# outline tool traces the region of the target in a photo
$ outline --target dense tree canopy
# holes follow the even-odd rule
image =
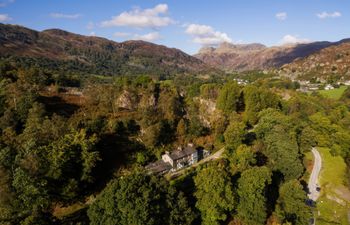
[[[229,114],[237,110],[239,103],[240,98],[241,90],[237,83],[232,81],[225,84],[220,91],[220,92],[217,99],[217,105],[218,109],[221,109],[224,113]]]
[[[250,225],[257,225],[264,224],[267,218],[266,205],[266,187],[271,181],[271,174],[270,170],[266,167],[255,167],[244,171],[238,181],[238,187],[239,203],[237,208],[237,212],[238,216],[245,224]]]
[[[242,145],[240,145],[237,149],[233,150],[227,149],[226,154],[227,154],[226,158],[227,157],[230,163],[231,171],[234,174],[238,172],[242,172],[250,168],[254,165],[256,164],[256,157],[255,153],[250,146]]]
[[[298,180],[291,180],[281,185],[279,192],[279,198],[277,203],[277,207],[276,211],[279,218],[283,223],[289,222],[293,224],[298,225],[308,224],[312,216],[310,207],[305,204],[307,199],[306,194]]]
[[[160,180],[155,177],[144,175],[139,173],[135,173],[112,181],[98,197],[89,209],[88,214],[92,224],[118,224],[122,225],[137,224],[158,225],[165,224],[190,224],[194,218],[194,214],[188,206],[187,201],[182,193],[178,193],[163,180]]]
[[[235,121],[231,121],[226,130],[224,133],[225,141],[227,147],[231,149],[235,149],[241,144],[244,139],[246,133],[245,128],[245,126],[243,122]]]
[[[214,164],[207,167],[199,171],[197,175],[194,180],[196,186],[196,190],[195,195],[197,199],[196,207],[200,210],[202,218],[202,224],[209,225],[220,224],[220,221],[224,221],[227,219],[227,215],[231,213],[236,205],[235,200],[233,186],[231,182],[229,174],[222,165],[218,165]]]
[[[259,88],[255,86],[251,85],[245,87],[243,91],[244,95],[245,109],[244,116],[244,120],[248,123],[252,124],[253,125],[257,123],[258,119],[258,113],[264,109],[271,108],[279,108],[280,106],[280,100],[278,96],[272,92],[263,88]]]
[[[293,134],[291,128],[291,123],[289,122],[287,117],[283,115],[279,112],[271,109],[269,109],[260,113],[260,120],[256,128],[256,131],[259,137],[261,137],[265,145],[263,152],[268,158],[268,165],[272,170],[281,172],[286,180],[295,179],[299,178],[302,174],[303,170],[303,166],[300,160],[300,156],[298,147],[296,139]]]

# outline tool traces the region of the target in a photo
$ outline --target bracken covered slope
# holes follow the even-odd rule
[[[338,45],[334,45],[323,49],[320,51],[302,59],[298,59],[293,62],[282,67],[279,74],[307,79],[314,78],[322,78],[327,79],[331,77],[335,77],[349,79],[350,77],[350,42],[345,42]]]
[[[237,45],[226,43],[221,44],[216,48],[202,48],[199,53],[194,56],[212,66],[226,70],[231,71],[263,70],[264,69],[278,68],[286,64],[290,63],[299,58],[303,58],[330,46],[337,45],[350,40],[343,40],[339,42],[317,42],[301,44],[267,47],[261,44],[243,44]]]
[[[24,63],[53,67],[53,69],[67,69],[79,72],[108,75],[137,74],[172,75],[182,73],[201,73],[210,70],[202,61],[183,52],[177,49],[154,44],[142,41],[128,41],[120,43],[97,37],[87,36],[80,35],[57,29],[51,29],[40,32],[23,27],[14,25],[8,25],[0,24],[0,55],[3,59],[11,57]]]

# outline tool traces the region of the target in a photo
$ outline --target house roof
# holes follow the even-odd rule
[[[170,153],[169,155],[171,159],[175,160],[183,158],[188,156],[196,152],[197,150],[195,148],[188,146],[183,149],[181,150],[176,150]]]
[[[149,164],[145,167],[146,169],[147,170],[153,173],[159,173],[170,170],[173,167],[170,164],[161,160],[160,160],[158,161],[157,161],[153,163]]]

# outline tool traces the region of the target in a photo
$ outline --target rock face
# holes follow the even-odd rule
[[[177,49],[142,41],[126,41],[120,43],[98,37],[80,35],[57,29],[51,29],[40,32],[20,26],[12,25],[5,25],[0,23],[0,57],[15,57],[21,60],[21,63],[29,63],[39,65],[46,67],[48,66],[59,69],[71,70],[86,73],[106,75],[148,74],[157,75],[167,75],[205,72],[212,69],[200,60],[185,53]]]
[[[137,108],[138,104],[138,100],[137,97],[139,96],[133,95],[133,94],[129,92],[124,90],[122,94],[117,98],[116,103],[117,107],[129,110],[133,110]]]
[[[199,108],[200,108],[199,112],[199,117],[204,126],[208,127],[210,128],[212,123],[211,123],[213,119],[216,115],[216,102],[212,100],[201,98],[196,98],[195,100],[199,102]]]
[[[288,45],[269,47],[267,47],[261,44],[244,44],[236,45],[228,43],[223,43],[216,48],[210,47],[203,48],[194,56],[210,65],[228,71],[238,71],[259,70],[275,68],[278,68],[286,64],[290,63],[299,58],[303,58],[330,46],[337,45],[350,41],[348,40],[341,40],[343,41],[333,43],[329,42],[317,42],[302,44]]]

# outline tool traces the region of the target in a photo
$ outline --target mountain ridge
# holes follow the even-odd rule
[[[308,43],[303,43],[291,45],[274,46],[268,47],[259,43],[247,44],[237,44],[223,43],[216,48],[212,47],[208,48],[208,47],[202,49],[196,54],[194,56],[208,64],[215,67],[228,71],[264,70],[265,69],[278,68],[292,62],[297,59],[306,57],[323,49],[332,46],[350,42],[350,39],[343,39],[336,42],[320,41]]]
[[[308,80],[314,78],[314,79],[321,78],[329,80],[336,78],[338,80],[348,80],[350,77],[350,42],[347,38],[343,41],[340,41],[339,44],[330,46],[312,54],[306,57],[297,59],[290,63],[282,66],[279,72],[280,75],[287,76],[294,78],[299,78]]]
[[[23,61],[30,61],[30,63],[44,64],[48,62],[51,65],[59,64],[59,67],[76,70],[83,73],[88,73],[105,75],[134,74],[171,75],[193,73],[203,73],[214,70],[198,59],[187,54],[176,48],[169,48],[165,46],[138,40],[131,40],[123,42],[117,42],[100,37],[80,35],[59,29],[48,29],[40,32],[21,26],[0,24],[0,58],[16,57]]]

